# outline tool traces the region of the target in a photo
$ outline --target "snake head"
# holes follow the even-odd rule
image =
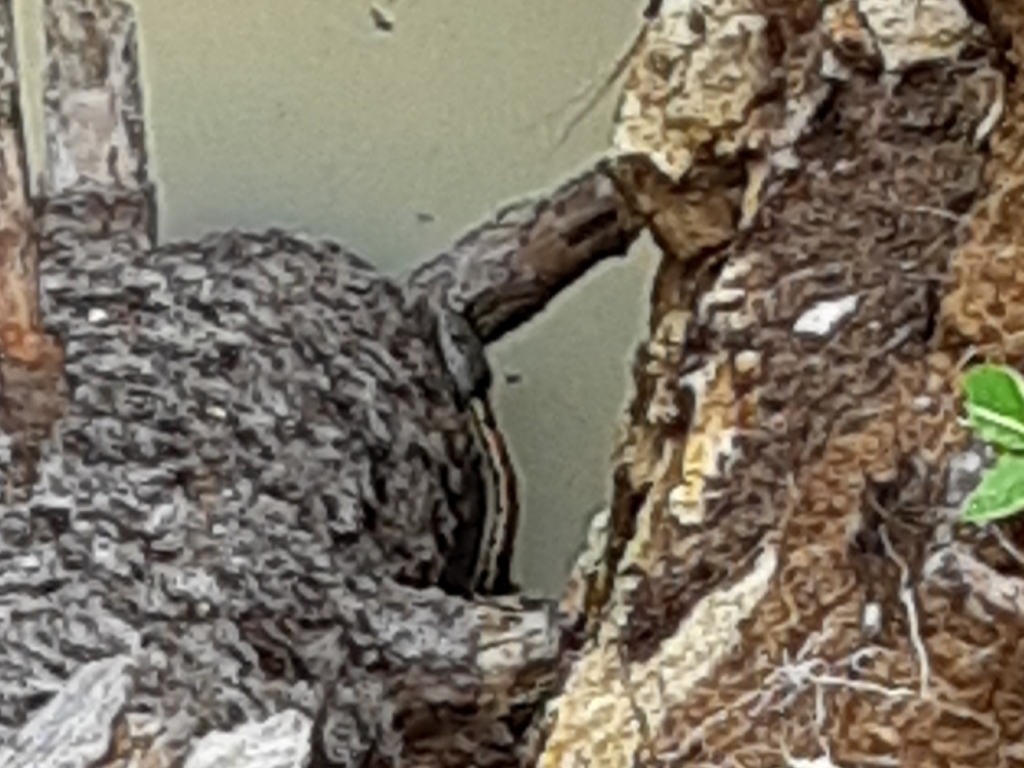
[[[462,314],[448,307],[437,308],[436,338],[448,375],[454,386],[457,399],[463,408],[473,399],[486,395],[492,380],[491,370],[486,355],[484,344],[468,319]]]

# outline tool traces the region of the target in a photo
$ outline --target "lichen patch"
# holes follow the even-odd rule
[[[815,304],[798,317],[793,327],[793,332],[799,335],[808,335],[822,337],[829,337],[847,317],[856,311],[860,298],[856,295],[849,295],[842,298],[822,301]]]
[[[713,375],[703,388],[702,396],[698,396],[693,430],[687,440],[682,463],[682,483],[672,490],[669,497],[669,512],[682,525],[700,524],[705,521],[706,481],[721,476],[733,451],[735,433],[739,422],[731,366],[721,362],[709,367]]]
[[[777,550],[767,546],[757,557],[748,573],[728,588],[705,596],[680,628],[663,643],[656,654],[642,663],[624,664],[614,622],[605,624],[595,647],[589,651],[574,670],[565,687],[566,706],[560,707],[539,766],[545,768],[585,765],[591,768],[627,768],[661,728],[661,716],[684,701],[695,683],[709,674],[721,658],[741,641],[740,627],[766,593],[778,563]]]
[[[885,70],[893,72],[902,71],[914,65],[944,59],[956,59],[969,38],[973,23],[959,0],[857,0],[858,9],[873,35],[884,62]]]
[[[712,149],[743,126],[755,102],[769,90],[772,81],[773,57],[765,17],[757,12],[754,0],[678,0],[664,3],[659,16],[650,22],[631,68],[618,110],[613,146],[617,153],[647,155],[666,176],[677,181],[689,171],[699,153]]]

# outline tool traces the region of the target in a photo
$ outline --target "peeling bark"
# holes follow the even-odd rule
[[[19,100],[19,76],[10,0],[0,3],[0,345],[8,355],[23,357],[21,340],[24,335],[39,326],[37,261],[32,232],[32,220],[28,197],[28,181],[25,148]]]
[[[135,15],[131,6],[119,0],[45,0],[45,21],[47,64],[44,100],[47,156],[47,194],[57,195],[81,184],[139,192],[149,187]]]

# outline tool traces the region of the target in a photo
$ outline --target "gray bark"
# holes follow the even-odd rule
[[[0,245],[0,345],[8,355],[21,351],[20,357],[30,357],[22,337],[37,327],[39,322],[37,262],[31,229],[32,225],[28,194],[28,180],[25,148],[20,106],[17,55],[9,0],[0,3]]]
[[[145,190],[149,185],[135,15],[131,5],[117,0],[45,0],[45,29],[47,62],[44,101],[47,159],[47,193],[55,196],[81,184],[137,191]]]

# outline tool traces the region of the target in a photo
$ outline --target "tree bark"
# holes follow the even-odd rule
[[[493,219],[467,233],[452,248],[414,268],[406,279],[412,296],[424,295],[466,316],[484,342],[488,344],[531,318],[545,307],[552,298],[604,259],[623,256],[643,229],[643,220],[632,210],[616,186],[614,164],[601,163],[559,187],[553,194],[518,201],[501,209]]]
[[[38,455],[38,443],[49,433],[66,406],[61,371],[63,360],[62,350],[56,342],[41,330],[38,266],[39,253],[29,196],[27,162],[20,103],[19,72],[10,0],[4,0],[0,5],[0,429],[12,436],[10,461],[16,466],[3,493],[10,500],[13,485],[30,481]]]
[[[10,0],[0,3],[0,112],[0,342],[8,355],[18,353],[22,347],[15,339],[39,325],[37,262],[32,235],[32,223],[29,202],[27,168],[19,95],[18,64],[11,14]]]
[[[535,765],[605,768],[675,765],[1024,765],[1019,635],[1024,627],[1022,525],[1013,520],[973,527],[958,520],[965,496],[991,458],[960,427],[959,383],[965,365],[986,359],[1024,364],[1019,199],[1022,91],[1011,64],[1024,53],[1024,14],[1019,3],[935,0],[907,3],[730,0],[702,9],[663,5],[630,69],[618,117],[616,151],[648,157],[651,169],[624,182],[665,252],[651,299],[651,334],[636,357],[634,395],[618,454],[611,511],[595,525],[594,546],[575,576],[570,603],[584,617],[562,690],[535,736]]]
[[[149,186],[135,14],[129,4],[115,0],[46,0],[44,17],[47,61],[44,101],[47,159],[47,194],[59,195],[78,185],[95,186],[143,192]]]

